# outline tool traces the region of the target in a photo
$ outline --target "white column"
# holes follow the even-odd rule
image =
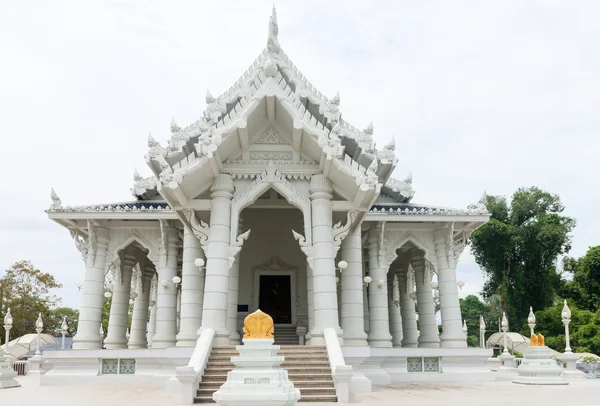
[[[204,300],[202,318],[202,327],[215,329],[214,346],[230,346],[229,338],[230,334],[227,325],[229,263],[230,233],[231,215],[231,201],[234,189],[231,176],[227,174],[219,174],[211,188],[211,199],[212,197],[210,220],[209,245],[206,255],[207,259]]]
[[[126,332],[128,325],[129,304],[131,289],[132,269],[137,262],[134,252],[130,249],[126,249],[125,252],[120,253],[120,262],[119,278],[115,281],[111,303],[110,314],[107,335],[105,341],[105,349],[120,349],[127,348],[127,343]]]
[[[105,228],[93,227],[92,232],[94,243],[89,245],[86,260],[86,271],[83,289],[82,302],[79,315],[78,329],[73,341],[73,349],[101,349],[101,338],[99,332],[103,300],[105,271],[106,267],[105,261],[109,238],[109,230]]]
[[[363,285],[363,310],[364,326],[364,330],[367,335],[370,330],[369,319],[370,315],[369,317],[368,287],[365,285]],[[364,278],[364,273],[363,276]]]
[[[426,269],[427,265],[422,253],[420,252],[414,252],[411,261],[412,266],[415,272],[415,276],[417,297],[417,303],[419,319],[419,326],[420,334],[418,339],[419,347],[438,348],[440,345],[439,333],[435,316],[435,307],[434,305],[431,284],[431,271]]]
[[[237,330],[238,330],[237,308],[238,302],[239,278],[239,253],[235,258],[234,262],[230,270],[229,276],[228,293],[227,323],[230,334],[229,338],[231,345],[236,345],[240,344],[240,336]]]
[[[135,299],[134,303],[130,333],[130,338],[128,344],[128,349],[144,349],[148,347],[146,332],[148,321],[148,312],[150,296],[151,281],[154,271],[154,267],[151,265],[146,265],[145,269],[141,269],[142,273],[142,288]]]
[[[183,241],[183,255],[182,272],[181,295],[180,327],[176,345],[184,347],[191,346],[195,346],[202,320],[203,301],[204,293],[204,271],[199,269],[194,262],[198,257],[204,259],[204,254],[199,241],[189,229],[185,226]]]
[[[176,328],[177,306],[177,286],[171,281],[177,274],[177,260],[179,244],[179,231],[175,228],[166,226],[162,228],[162,242],[165,246],[162,247],[159,256],[158,281],[156,307],[156,328],[154,336],[152,340],[152,348],[168,348],[176,345]]]
[[[456,264],[448,249],[448,244],[452,242],[448,240],[448,229],[434,230],[434,240],[437,262],[442,324],[441,347],[446,348],[467,348],[466,337],[462,330],[462,324],[458,292],[455,269]]]
[[[348,268],[342,271],[341,280],[341,326],[344,333],[344,346],[367,346],[366,335],[364,330],[363,307],[363,273],[361,233],[360,226],[356,231],[350,234],[343,240],[341,248],[341,258],[348,263]]]
[[[308,331],[305,337],[306,343],[310,344],[311,337],[310,332],[314,327],[314,314],[313,281],[312,268],[307,260],[306,268],[307,276],[307,300],[308,322]]]
[[[399,293],[398,280],[396,275],[394,273],[394,277],[390,278],[389,287],[389,312],[390,328],[390,332],[392,336],[392,343],[393,347],[401,347],[402,343],[403,335],[402,322],[400,310],[400,305],[399,300],[396,304],[394,301],[395,297],[399,298]]]
[[[369,275],[373,281],[368,285],[369,299],[369,328],[368,341],[370,347],[387,348],[392,347],[392,337],[390,333],[389,322],[387,279],[388,264],[384,252],[380,252],[379,237],[381,234],[381,229],[376,228],[369,231],[368,238],[369,260]],[[379,283],[383,280],[383,286]]]
[[[147,334],[148,348],[152,348],[153,337],[154,337],[156,330],[156,311],[157,307],[155,301],[151,300],[150,305],[149,311],[150,313],[148,325],[147,330]]]
[[[313,258],[313,290],[314,326],[311,332],[311,345],[321,345],[325,344],[323,330],[329,327],[334,328],[340,336],[342,332],[339,324],[336,282],[333,246],[332,211],[332,191],[330,181],[320,174],[311,176],[310,189],[312,220]]]
[[[400,298],[400,306],[403,332],[402,347],[417,347],[418,343],[418,334],[415,309],[413,300],[409,296],[413,286],[407,286],[407,272],[403,272],[398,274]]]

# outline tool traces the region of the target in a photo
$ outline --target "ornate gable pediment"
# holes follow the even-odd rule
[[[252,143],[252,145],[260,144],[273,145],[290,145],[290,143],[282,137],[276,129],[271,126],[261,133],[257,134]]]

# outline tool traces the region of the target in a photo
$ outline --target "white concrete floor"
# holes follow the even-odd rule
[[[381,405],[399,405],[438,406],[449,405],[472,406],[520,406],[600,406],[600,380],[574,379],[566,386],[537,386],[519,385],[508,382],[464,383],[403,383],[380,389],[372,393],[359,395],[353,402],[368,406]],[[178,396],[170,395],[158,388],[115,386],[39,386],[39,376],[17,377],[22,387],[0,390],[0,405],[22,406],[33,406],[37,405],[52,406],[166,406],[179,404]],[[332,406],[332,403],[306,403],[307,406]]]

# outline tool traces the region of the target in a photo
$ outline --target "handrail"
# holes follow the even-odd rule
[[[195,348],[187,366],[176,368],[176,377],[181,384],[182,396],[182,404],[193,404],[198,385],[201,380],[209,358],[212,351],[213,342],[215,330],[211,328],[204,328],[196,342]]]
[[[335,385],[337,398],[339,402],[347,403],[349,400],[349,382],[353,375],[353,370],[352,366],[346,365],[341,348],[337,333],[333,328],[324,328],[324,335],[326,348]]]

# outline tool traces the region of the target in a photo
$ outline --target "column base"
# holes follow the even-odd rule
[[[152,342],[152,348],[158,349],[175,347],[176,345],[176,341],[174,337],[162,337],[155,335]]]
[[[199,336],[196,332],[180,332],[176,337],[176,346],[179,347],[194,347]]]
[[[91,335],[87,336],[81,335],[76,335],[73,340],[72,348],[75,350],[81,349],[82,350],[88,350],[101,349],[102,347],[101,342],[101,338],[99,334]]]
[[[441,343],[440,347],[443,348],[467,348],[467,344],[466,339],[465,337],[450,337],[444,336],[442,333],[441,339]]]
[[[377,348],[392,348],[392,335],[376,336],[372,335],[374,336],[369,336],[367,340],[370,347]]]
[[[418,345],[419,348],[438,348],[440,347],[440,343],[439,339],[435,340],[436,339],[426,339],[422,340],[419,340]]]
[[[121,340],[119,339],[113,339],[107,338],[105,341],[105,348],[113,350],[114,349],[126,349],[128,348],[128,344],[126,339]]]
[[[148,347],[148,346],[147,342],[141,341],[132,342],[131,339],[127,347],[129,349],[147,349]]]
[[[358,333],[358,334],[350,336],[346,335],[344,335],[344,346],[351,347],[368,347],[367,336],[365,333],[361,333],[363,334]]]
[[[232,332],[229,337],[230,343],[232,345],[238,345],[241,343],[240,340],[240,335],[236,332]]]

